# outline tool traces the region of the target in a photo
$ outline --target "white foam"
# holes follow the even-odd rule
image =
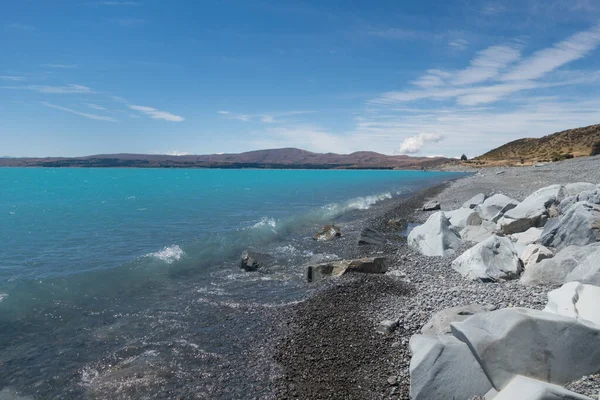
[[[7,296],[8,298],[8,294],[4,293],[0,293],[0,302],[4,300]]]
[[[268,227],[275,228],[277,224],[277,223],[273,218],[263,217],[262,217],[260,221],[256,223],[252,226],[253,228]]]
[[[346,209],[349,210],[364,210],[368,209],[373,205],[383,200],[389,199],[393,198],[392,197],[391,193],[384,193],[384,194],[362,197],[360,197],[352,200],[347,204]]]
[[[148,254],[148,256],[156,258],[161,260],[169,264],[170,264],[181,259],[182,256],[185,255],[184,251],[177,245],[174,245],[163,248],[162,250],[152,253]]]

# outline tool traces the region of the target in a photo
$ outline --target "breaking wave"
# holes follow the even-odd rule
[[[151,253],[146,256],[152,257],[163,261],[168,264],[172,264],[173,262],[178,261],[185,255],[184,251],[177,245],[173,245],[166,247],[159,251]]]

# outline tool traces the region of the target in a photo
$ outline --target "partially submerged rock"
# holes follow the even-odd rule
[[[257,252],[250,250],[246,250],[242,252],[240,263],[240,268],[241,268],[247,271],[255,271],[260,268],[271,264],[274,262],[274,258],[267,254]]]
[[[506,212],[503,217],[498,220],[501,230],[506,234],[522,232],[532,227],[540,227],[544,225],[547,219],[547,209],[554,204],[558,204],[565,197],[563,185],[552,185],[538,190],[529,196],[516,207]]]
[[[387,240],[381,233],[371,228],[367,227],[362,230],[359,238],[358,245],[381,245],[386,244]]]
[[[322,229],[322,230],[313,235],[313,239],[319,241],[327,241],[332,240],[343,235],[340,228],[334,225],[325,225]]]
[[[479,205],[484,203],[486,197],[484,193],[479,193],[473,197],[463,204],[462,208],[468,208],[472,209]]]
[[[540,242],[547,247],[553,247],[559,249],[572,245],[583,246],[600,241],[600,206],[585,202],[578,202],[571,206],[567,210],[560,218],[551,220],[544,228]]]
[[[520,282],[526,285],[559,285],[564,283],[568,275],[591,255],[596,252],[600,252],[600,244],[593,244],[586,246],[570,246],[563,249],[557,253],[552,258],[543,260],[538,263],[528,266],[521,277]],[[575,275],[576,279],[584,277]],[[583,270],[579,272],[583,273]]]
[[[470,305],[459,306],[445,309],[434,314],[428,322],[421,328],[421,333],[427,335],[436,335],[451,334],[451,329],[450,324],[453,322],[459,322],[464,320],[477,313],[492,311],[495,307],[491,305],[470,304]]]
[[[565,284],[560,288],[552,291],[548,293],[548,302],[544,311],[567,317],[569,317],[588,322],[600,327],[600,313],[598,307],[600,303],[600,287],[592,285],[582,284],[578,282],[570,282]]]
[[[455,337],[467,344],[496,390],[503,390],[518,374],[547,382],[562,385],[586,375],[597,373],[600,369],[600,330],[592,324],[577,323],[575,319],[541,311],[522,308],[509,308],[477,314],[461,322],[452,324],[452,331]]]
[[[516,279],[522,271],[523,266],[511,241],[507,237],[492,236],[469,249],[452,262],[452,268],[458,272],[464,277],[470,280],[479,280],[484,282]]]
[[[335,261],[314,265],[308,266],[307,271],[307,280],[310,282],[316,281],[328,277],[340,276],[348,273],[356,272],[365,273],[374,273],[378,274],[385,273],[387,269],[385,262],[385,258],[381,257],[369,257],[360,259]]]
[[[416,400],[451,399],[470,399],[474,396],[485,393],[491,389],[492,385],[465,343],[450,335],[435,336],[427,335],[413,335],[409,343],[412,356],[410,364],[410,391],[411,399]]]
[[[447,256],[455,254],[455,250],[460,246],[462,242],[460,236],[456,230],[445,216],[443,212],[436,212],[430,216],[424,224],[416,227],[410,232],[407,239],[409,246],[428,256]]]
[[[434,200],[435,201],[430,201],[424,204],[422,208],[423,211],[431,211],[440,210],[441,208],[441,206],[439,202]]]

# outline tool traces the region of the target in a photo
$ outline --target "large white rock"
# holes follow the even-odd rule
[[[498,213],[505,212],[517,206],[519,203],[518,201],[511,198],[502,194],[495,194],[485,200],[482,204],[475,207],[475,209],[483,219],[492,220]]]
[[[479,225],[468,225],[460,231],[460,235],[463,241],[479,243],[487,239],[493,235],[496,229],[496,224],[486,220]]]
[[[554,255],[552,251],[546,247],[541,245],[535,244],[529,244],[525,249],[522,255],[519,256],[523,262],[525,270],[526,269],[535,264],[545,259],[552,258]]]
[[[451,225],[449,221],[445,216],[443,212],[436,212],[430,216],[424,224],[416,227],[411,231],[407,239],[409,246],[428,256],[449,256],[455,254],[455,250],[461,245],[462,241],[456,229]]]
[[[518,375],[514,377],[506,386],[503,390],[493,397],[493,400],[594,400],[588,397],[568,390],[560,386]]]
[[[547,209],[554,204],[558,205],[565,196],[563,185],[552,185],[538,190],[529,196],[516,207],[506,212],[503,217],[498,220],[500,227],[504,233],[508,234],[522,232],[532,227],[539,227],[544,225],[547,217]]]
[[[450,334],[451,332],[450,324],[453,322],[458,322],[464,320],[477,313],[492,311],[495,307],[492,305],[469,304],[471,305],[466,305],[453,307],[442,310],[434,314],[428,322],[421,328],[421,333],[428,335],[439,335]]]
[[[521,233],[516,233],[510,236],[518,242],[526,245],[534,243],[542,237],[543,228],[537,228],[533,227]]]
[[[469,208],[461,208],[451,211],[445,212],[446,217],[447,217],[452,225],[462,230],[467,224],[467,220],[473,215],[479,215],[475,211]]]
[[[551,383],[562,385],[585,376],[600,372],[600,329],[593,324],[543,311],[520,308],[508,308],[485,313],[476,314],[462,322],[451,323],[453,335],[467,344],[495,388],[500,391],[506,387],[515,376],[521,375]]]
[[[595,250],[591,252],[565,277],[565,282],[577,281],[580,282],[600,286],[600,243],[596,243],[592,245],[585,246],[585,248],[591,247]]]
[[[479,205],[484,203],[486,197],[484,193],[479,193],[473,197],[463,204],[462,208],[468,208],[472,209]]]
[[[596,252],[600,252],[600,243],[581,247],[579,246],[570,246],[563,249],[557,253],[552,258],[543,260],[538,263],[528,266],[521,277],[520,282],[526,285],[559,285],[564,283],[568,275],[591,255]]]
[[[483,394],[490,390],[492,386],[466,344],[450,335],[435,336],[427,335],[412,335],[409,344],[412,355],[410,366],[410,391],[411,399],[416,400],[451,399],[469,399],[474,396]]]
[[[548,247],[553,247],[559,249],[572,245],[583,246],[600,241],[600,205],[597,205],[585,202],[578,202],[567,209],[565,213],[558,218],[550,220],[544,228],[540,241],[540,243]]]
[[[598,306],[600,303],[600,287],[592,285],[582,284],[578,282],[570,282],[548,293],[548,302],[544,311],[572,318],[584,320],[600,327],[600,309]]]
[[[567,212],[568,209],[578,202],[588,202],[588,203],[600,205],[600,189],[593,190],[584,191],[576,195],[568,197],[561,201],[558,207],[559,212],[563,214]]]
[[[522,264],[511,241],[507,237],[492,236],[467,250],[460,256],[452,262],[452,268],[458,272],[464,277],[471,280],[478,280],[486,282],[503,280],[516,279],[522,271]]]
[[[576,183],[572,183],[565,185],[565,192],[566,196],[572,196],[579,195],[581,192],[586,191],[592,191],[596,189],[596,185],[592,183],[584,182],[574,182]]]

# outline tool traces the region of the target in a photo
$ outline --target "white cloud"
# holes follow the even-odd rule
[[[423,147],[428,143],[437,143],[443,139],[443,135],[436,133],[420,133],[420,134],[406,138],[400,146],[398,153],[403,154],[412,154],[420,152]]]
[[[491,4],[485,6],[481,8],[481,13],[484,15],[492,16],[500,14],[506,11],[506,9],[504,6],[495,4]]]
[[[44,106],[56,109],[67,112],[84,117],[90,119],[97,120],[114,122],[118,122],[117,120],[111,117],[92,114],[81,112],[68,108],[56,105],[46,102],[41,102]]]
[[[225,115],[230,114],[230,112],[228,111],[218,111],[218,114]]]
[[[179,122],[184,121],[184,118],[180,116],[164,111],[158,110],[154,108],[145,106],[133,105],[128,105],[129,108],[144,114],[154,119],[160,119],[173,122]]]
[[[600,45],[600,24],[589,30],[577,33],[567,39],[556,44],[552,47],[535,52],[532,56],[524,60],[503,76],[500,79],[507,81],[536,79],[568,63],[584,57]]]
[[[114,6],[139,6],[143,4],[141,2],[133,1],[104,1],[96,3],[99,5]]]
[[[285,122],[280,119],[282,118],[300,115],[314,113],[314,111],[304,110],[297,111],[293,111],[274,113],[252,114],[240,114],[232,113],[228,111],[218,111],[218,113],[224,116],[229,119],[233,119],[245,122],[255,121],[257,120],[263,123],[278,123]]]
[[[192,153],[186,152],[182,152],[177,150],[174,150],[167,152],[166,155],[173,156],[182,156],[189,155]]]
[[[40,93],[53,94],[85,94],[94,93],[90,88],[85,86],[73,84],[71,84],[64,86],[48,86],[38,85],[16,86],[7,86],[1,87],[5,89],[28,90],[35,91]]]
[[[73,69],[78,67],[78,65],[74,64],[44,64],[45,67],[60,69]]]
[[[462,51],[468,48],[469,43],[467,40],[463,39],[456,39],[448,42],[448,47],[452,50]]]
[[[106,108],[95,104],[93,104],[89,103],[91,104],[87,104],[88,107],[96,110],[105,111],[109,111]]]
[[[496,46],[492,46],[478,53],[476,57],[471,62],[470,67],[458,72],[455,77],[452,83],[458,85],[472,84],[486,81],[497,76],[501,70],[505,68],[510,64],[516,61],[520,58],[520,53],[519,49],[513,46],[501,45]]]
[[[13,81],[21,81],[25,80],[25,78],[20,76],[0,76],[0,80]]]

